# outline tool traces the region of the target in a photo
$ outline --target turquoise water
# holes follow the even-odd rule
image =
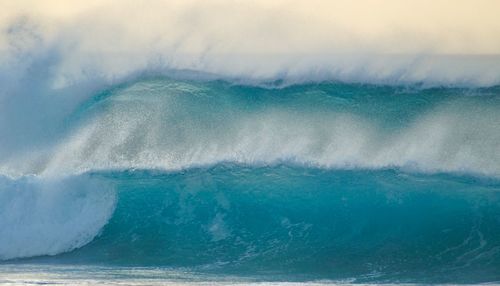
[[[100,235],[84,247],[62,255],[24,260],[23,263],[51,263],[130,266],[150,266],[177,267],[201,272],[249,276],[254,275],[273,280],[280,276],[295,280],[308,279],[346,279],[358,277],[358,282],[389,281],[448,282],[452,281],[471,282],[495,281],[499,279],[498,270],[500,263],[500,223],[500,183],[445,175],[412,175],[391,170],[373,171],[336,171],[280,165],[269,167],[250,167],[224,164],[208,168],[197,168],[175,173],[147,171],[116,172],[92,174],[88,180],[109,180],[115,184],[117,195],[116,209]]]
[[[16,267],[43,280],[43,275],[63,273],[96,275],[113,282],[119,276],[131,283],[137,278],[187,282],[214,281],[252,282],[265,281],[372,283],[474,283],[500,281],[500,91],[496,88],[477,89],[397,87],[332,83],[279,86],[279,82],[260,87],[239,85],[218,81],[207,82],[155,78],[135,81],[109,88],[78,104],[53,129],[51,134],[34,142],[23,156],[18,152],[0,162],[0,273],[14,282]]]

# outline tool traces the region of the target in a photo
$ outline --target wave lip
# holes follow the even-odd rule
[[[46,255],[53,255],[70,251],[83,246],[92,240],[108,221],[114,211],[115,193],[106,185],[84,176],[69,177],[59,180],[46,180],[34,177],[26,177],[14,180],[0,176],[0,260]]]

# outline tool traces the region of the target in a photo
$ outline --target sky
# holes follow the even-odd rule
[[[343,52],[365,48],[373,52],[392,53],[410,53],[421,52],[455,54],[494,54],[500,52],[500,22],[498,18],[500,2],[493,0],[389,0],[285,1],[195,1],[191,0],[183,1],[105,1],[66,1],[62,0],[18,1],[2,0],[0,12],[1,25],[3,32],[22,17],[27,17],[48,37],[65,29],[80,33],[84,40],[93,40],[95,47],[87,43],[86,49],[95,50],[110,48],[99,46],[108,41],[118,43],[125,38],[141,41],[153,45],[153,41],[165,41],[159,44],[180,43],[186,51],[200,51],[211,45],[223,52],[281,53],[286,52]],[[4,47],[7,41],[4,34],[2,40]]]

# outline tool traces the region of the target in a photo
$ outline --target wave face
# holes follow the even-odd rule
[[[105,172],[91,175],[115,182],[117,194],[116,210],[99,237],[84,247],[70,253],[50,258],[38,258],[26,262],[96,264],[127,266],[168,266],[200,272],[246,275],[260,275],[274,279],[347,279],[355,278],[357,282],[409,282],[475,282],[498,281],[500,261],[500,223],[500,184],[477,179],[442,175],[411,175],[391,170],[382,171],[341,171],[279,165],[271,167],[248,167],[231,164],[222,164],[208,168],[197,168],[171,173],[147,171]]]
[[[62,112],[37,123],[55,122],[45,134],[33,133],[20,145],[15,128],[1,129],[4,135],[0,152],[0,258],[8,263],[71,263],[186,268],[203,272],[280,277],[284,279],[350,279],[381,282],[488,282],[500,280],[500,143],[500,90],[496,87],[479,89],[402,87],[336,83],[309,84],[281,86],[281,82],[269,82],[266,87],[238,85],[222,81],[195,81],[161,78],[149,78],[115,86],[79,103],[71,112]],[[58,106],[73,106],[66,102]]]

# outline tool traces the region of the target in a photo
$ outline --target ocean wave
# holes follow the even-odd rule
[[[70,188],[58,194],[50,209],[44,209],[41,216],[31,217],[21,226],[12,220],[10,224],[3,222],[2,229],[18,235],[20,227],[30,240],[0,241],[0,252],[3,256],[53,254],[70,250],[87,241],[85,246],[55,257],[40,257],[21,260],[22,264],[38,263],[70,265],[111,265],[115,267],[166,267],[199,273],[224,274],[228,273],[277,280],[281,277],[297,280],[354,278],[358,282],[405,282],[433,283],[498,281],[500,258],[499,222],[499,181],[478,180],[472,177],[441,175],[414,175],[391,170],[365,171],[339,171],[284,165],[268,167],[251,167],[234,164],[220,164],[209,168],[197,168],[175,172],[145,170],[102,172],[84,176],[81,183],[89,179],[111,182],[116,190],[114,198],[89,185],[85,190],[89,193],[75,192]],[[33,203],[18,196],[9,217],[19,212],[19,203],[29,208]],[[115,199],[114,212],[98,235],[91,241],[109,212]],[[71,228],[50,227],[60,220],[72,224]],[[47,236],[41,227],[54,232],[53,236]],[[37,193],[40,203],[48,194]],[[78,230],[90,236],[77,236]],[[59,247],[64,242],[69,247]],[[29,252],[36,246],[38,251]],[[32,242],[35,236],[41,239]]]
[[[326,168],[366,168],[371,169],[400,168],[423,172],[448,172],[467,173],[496,177],[500,176],[500,117],[498,112],[500,102],[495,90],[476,91],[453,89],[408,90],[401,88],[338,84],[301,85],[278,89],[271,89],[233,85],[223,82],[194,82],[159,78],[140,81],[106,91],[82,104],[64,120],[64,127],[56,137],[43,146],[22,153],[17,153],[1,162],[0,169],[6,175],[15,176],[31,174],[46,176],[83,173],[96,170],[125,169],[152,169],[175,170],[224,162],[264,165],[282,162]]]
[[[8,2],[0,14],[0,264],[38,262],[184,267],[196,271],[245,274],[280,273],[288,281],[297,273],[317,279],[347,279],[354,276],[359,282],[499,282],[500,248],[499,234],[500,124],[500,22],[494,1],[389,1],[386,6],[370,0],[360,5],[351,1],[255,1],[251,4],[231,1],[149,1],[145,4],[113,1],[82,3],[47,0],[48,2]]]

